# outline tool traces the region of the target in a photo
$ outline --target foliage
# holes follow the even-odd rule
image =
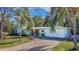
[[[44,22],[43,18],[38,16],[34,16],[33,19],[32,19],[35,25],[33,26],[38,27],[42,27],[43,26],[43,22]]]
[[[50,17],[48,15],[45,19],[44,23],[42,24],[47,27],[51,27],[51,31],[55,31],[54,25],[50,19]]]

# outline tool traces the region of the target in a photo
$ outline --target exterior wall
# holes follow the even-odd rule
[[[54,32],[50,31],[50,28],[48,28],[44,29],[44,35],[47,37],[53,37],[60,38],[64,38],[68,35],[67,32],[67,28],[63,27],[55,27],[56,31]]]

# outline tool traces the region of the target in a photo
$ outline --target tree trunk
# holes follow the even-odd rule
[[[1,11],[2,17],[0,29],[2,29],[0,31],[1,39],[3,39],[3,24],[4,18],[5,8],[2,8],[2,13]]]
[[[1,37],[1,41],[3,38],[3,23],[1,23],[1,31],[0,33]]]
[[[75,51],[77,47],[77,43],[76,32],[76,15],[74,18],[73,27],[73,31],[74,39],[73,37],[74,41],[74,47]]]
[[[20,42],[21,40],[21,31],[20,33]]]
[[[65,18],[65,25],[67,29],[67,37],[65,38],[70,38],[70,36],[69,33],[70,35],[69,29],[70,31],[69,26],[69,21],[68,16],[70,15],[66,15]]]
[[[21,37],[22,33],[21,29],[21,25],[19,25],[20,32],[19,37],[20,37],[20,41],[21,41]]]

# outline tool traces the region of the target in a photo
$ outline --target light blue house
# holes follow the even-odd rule
[[[44,36],[49,37],[61,38],[65,38],[69,36],[69,29],[68,31],[67,27],[56,26],[55,28],[55,32],[52,32],[50,29],[50,27],[32,27],[32,29],[38,29],[40,34],[41,34],[43,30],[44,33]]]
[[[51,37],[60,38],[64,38],[69,37],[69,34],[70,32],[67,27],[55,26],[55,32],[52,32],[50,27],[32,27],[33,30],[39,30],[38,33],[39,31],[39,35],[44,34],[45,37]],[[16,30],[19,35],[21,31],[22,34],[29,35],[30,35],[31,31],[26,30],[26,28],[24,27],[21,29],[17,28],[17,30]]]

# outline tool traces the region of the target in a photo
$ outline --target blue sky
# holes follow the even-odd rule
[[[47,16],[47,12],[51,11],[50,10],[50,8],[46,7],[30,7],[29,10],[29,15],[32,16],[39,16],[43,17]],[[14,21],[15,23],[16,20],[14,16],[13,18],[12,16],[11,21]]]
[[[30,16],[39,16],[43,17],[47,16],[47,12],[50,11],[50,8],[42,7],[31,7],[30,6],[29,11]]]

